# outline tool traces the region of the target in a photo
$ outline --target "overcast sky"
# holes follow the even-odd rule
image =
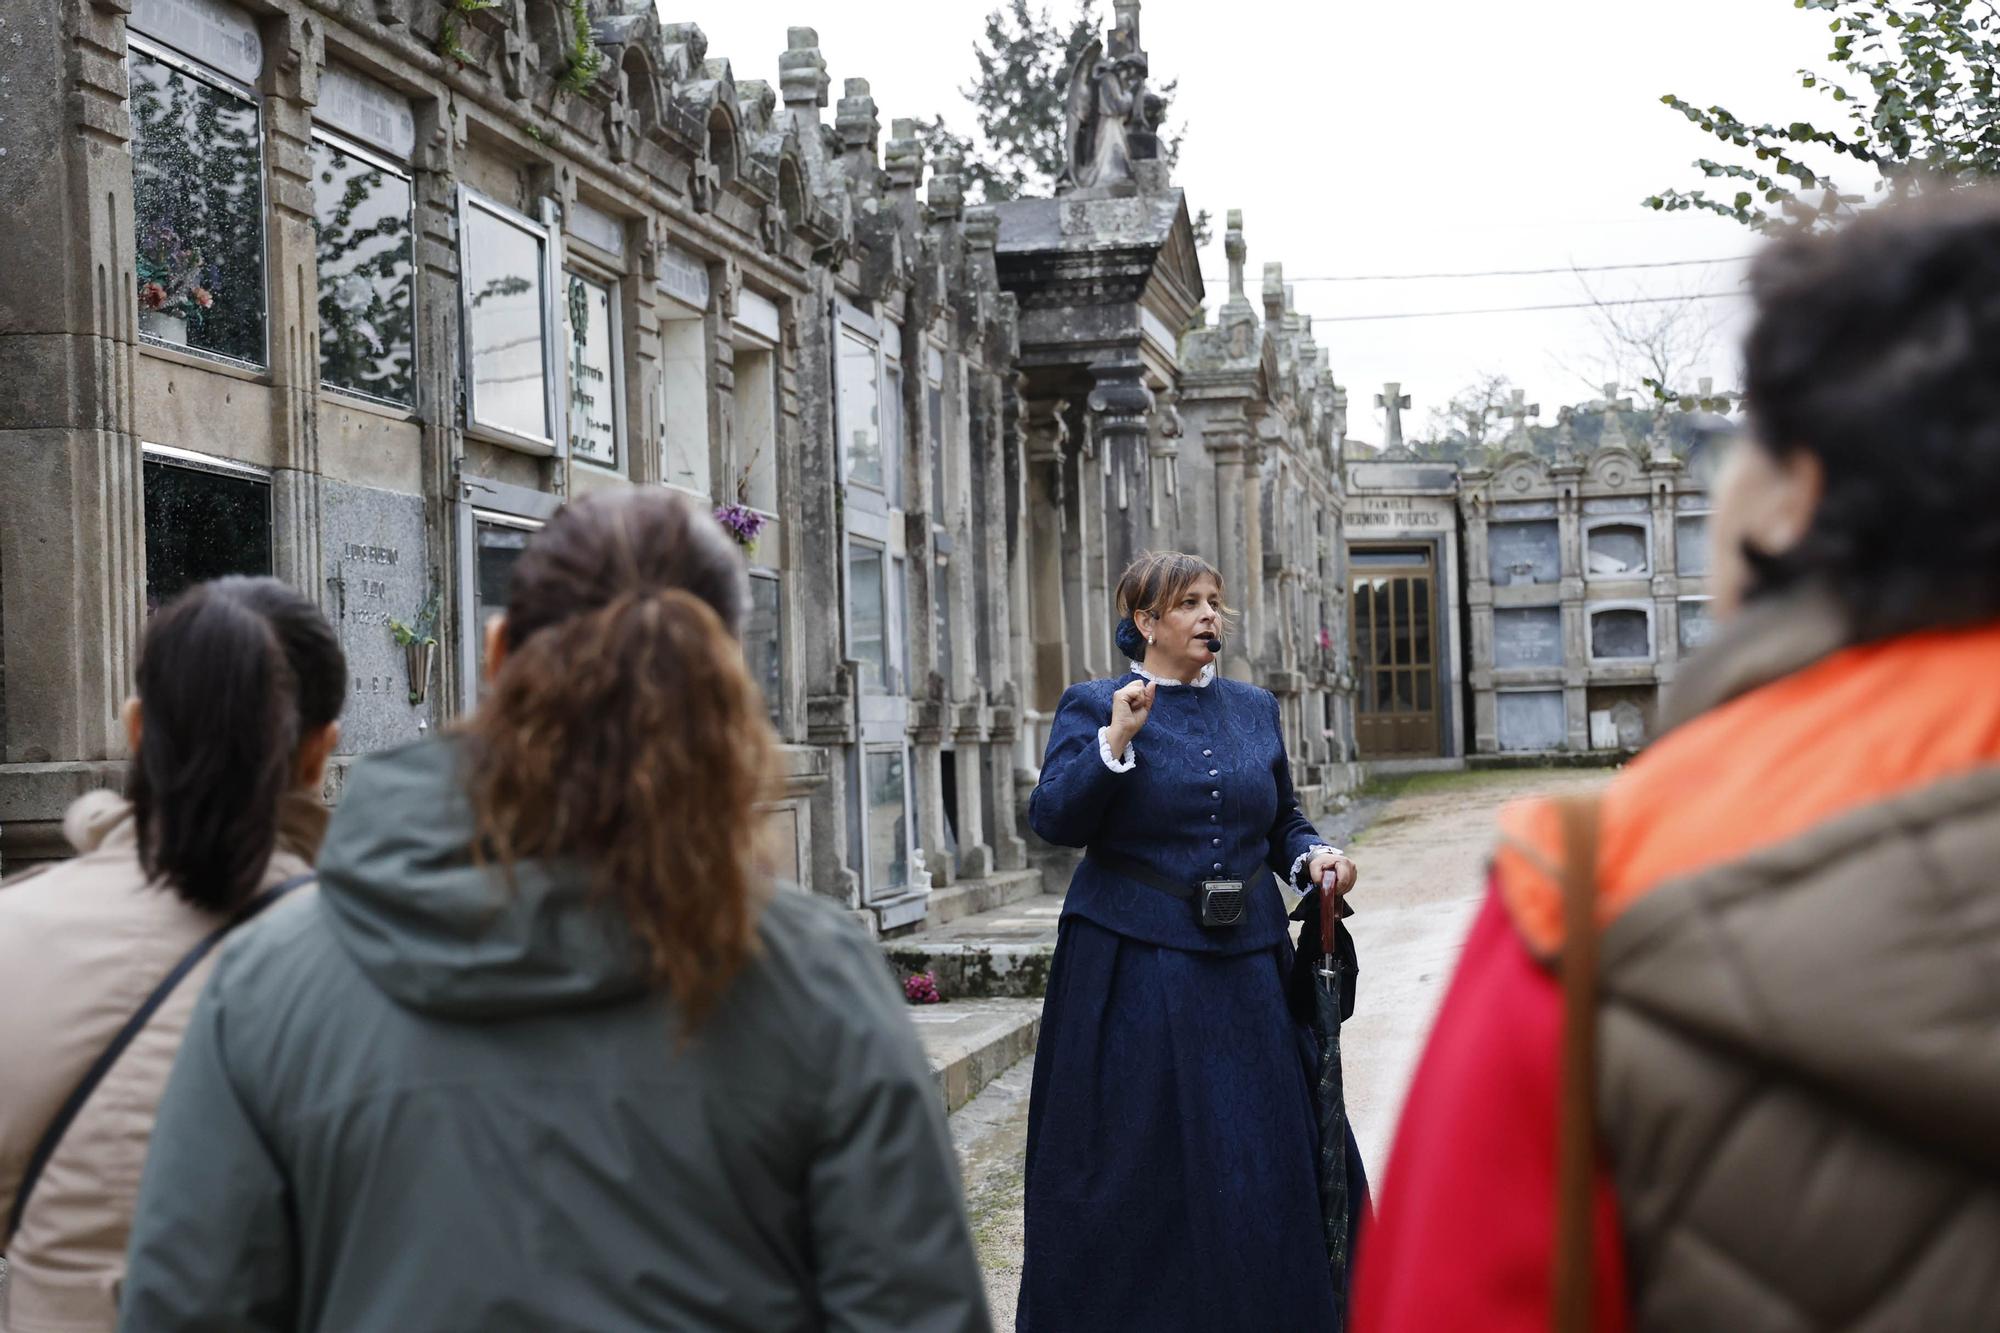
[[[1221,219],[1230,207],[1244,210],[1252,301],[1266,261],[1280,261],[1352,401],[1350,432],[1379,442],[1382,422],[1372,405],[1383,381],[1398,380],[1412,397],[1411,427],[1480,375],[1504,374],[1546,409],[1595,398],[1606,341],[1589,310],[1336,323],[1343,316],[1565,303],[1590,299],[1578,276],[1349,283],[1308,282],[1309,277],[1474,271],[1716,259],[1714,264],[1589,276],[1599,299],[1734,291],[1754,236],[1713,215],[1653,213],[1638,206],[1649,193],[1698,181],[1691,161],[1721,148],[1658,101],[1668,91],[1777,123],[1831,109],[1798,86],[1796,68],[1821,66],[1829,41],[1825,19],[1786,0],[1684,0],[1645,6],[1601,0],[1319,0],[1146,0],[1141,23],[1155,82],[1181,80],[1172,118],[1188,124],[1176,182],[1217,221],[1204,261],[1211,310],[1226,296]],[[775,79],[788,22],[816,27],[838,98],[846,77],[868,78],[883,119],[941,113],[963,132],[973,119],[958,90],[974,73],[971,47],[994,0],[809,0],[695,5],[680,13],[669,4],[664,19],[697,21],[740,78]],[[1714,349],[1697,372],[1734,386],[1743,304],[1735,298],[1701,303],[1715,330]],[[1054,0],[1056,13],[1074,13],[1075,0]]]

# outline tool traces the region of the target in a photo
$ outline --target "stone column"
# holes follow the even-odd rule
[[[273,473],[273,553],[275,573],[319,603],[330,597],[320,549],[322,531],[318,415],[318,300],[316,216],[310,133],[324,53],[323,36],[315,18],[295,14],[275,16],[261,25],[267,57],[261,85],[268,202],[265,218],[265,250],[271,418],[270,431],[281,464]]]
[[[1025,699],[1036,711],[1050,712],[1074,676],[1069,652],[1071,630],[1067,570],[1070,544],[1068,526],[1070,455],[1067,401],[1041,405],[1027,421],[1025,481],[1027,514],[1023,561],[1028,605],[1029,677],[1023,682]]]
[[[120,758],[126,750],[116,714],[130,688],[141,627],[145,571],[141,455],[133,424],[136,324],[133,183],[125,65],[124,2],[65,0],[15,9],[0,48],[0,85],[8,89],[0,132],[0,223],[15,281],[0,286],[0,475],[8,478],[0,538],[0,634],[4,634],[4,761],[8,764],[86,763]],[[9,861],[34,852],[20,838],[23,824],[49,834],[74,791],[116,776],[107,766],[94,774],[0,772],[0,818],[9,828]]]
[[[453,116],[445,100],[415,100],[416,139],[412,163],[416,238],[415,296],[416,406],[420,422],[428,558],[440,596],[439,638],[443,646],[436,688],[441,718],[456,716],[467,691],[463,654],[456,649],[482,628],[465,622],[467,593],[458,580],[458,464],[464,451],[458,395],[461,356],[457,221],[456,151],[462,146],[464,118]]]
[[[1250,422],[1238,411],[1233,409],[1208,421],[1203,431],[1203,442],[1215,466],[1218,549],[1217,562],[1230,597],[1238,602],[1239,612],[1249,612],[1244,600],[1258,578],[1250,562],[1253,525],[1249,508],[1255,501],[1250,461],[1254,454]],[[1244,653],[1223,654],[1224,673],[1236,679],[1250,679],[1250,664]]]

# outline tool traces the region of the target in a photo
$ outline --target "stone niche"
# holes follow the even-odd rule
[[[1653,736],[1656,724],[1657,692],[1653,686],[1592,687],[1586,696],[1592,748],[1634,750],[1642,747]]]
[[[1494,522],[1487,529],[1490,579],[1496,587],[1559,583],[1561,576],[1560,536],[1558,521],[1549,520]]]
[[[1502,691],[1496,695],[1496,730],[1499,749],[1504,752],[1532,752],[1564,749],[1566,738],[1565,705],[1563,691],[1557,689],[1538,691]]]
[[[339,747],[341,753],[364,753],[416,740],[436,724],[443,662],[432,662],[425,704],[412,706],[408,654],[393,639],[391,620],[414,625],[439,586],[427,567],[423,498],[326,480],[322,483],[323,549],[326,571],[326,612],[334,623],[346,655],[350,682]]]

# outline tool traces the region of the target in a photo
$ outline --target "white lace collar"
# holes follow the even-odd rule
[[[1159,686],[1204,688],[1210,685],[1215,678],[1216,664],[1212,661],[1204,666],[1193,682],[1186,682],[1170,677],[1156,675],[1146,670],[1140,663],[1135,662],[1129,663],[1132,673]]]

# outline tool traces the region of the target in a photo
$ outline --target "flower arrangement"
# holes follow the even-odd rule
[[[768,519],[762,514],[740,502],[717,506],[714,511],[714,517],[745,550],[753,549]]]
[[[178,235],[169,224],[158,222],[148,229],[137,252],[136,265],[139,303],[142,309],[185,320],[199,329],[204,313],[213,306],[214,266],[206,262],[199,249]]]
[[[1317,636],[1317,644],[1323,653],[1332,653],[1334,646],[1333,639],[1329,628],[1322,627]]]
[[[435,632],[440,599],[435,593],[421,610],[412,625],[393,618],[388,621],[388,628],[396,644],[405,648],[437,643]]]
[[[934,974],[928,970],[909,975],[905,980],[903,986],[906,999],[913,1004],[935,1004],[941,1002],[941,997]]]

